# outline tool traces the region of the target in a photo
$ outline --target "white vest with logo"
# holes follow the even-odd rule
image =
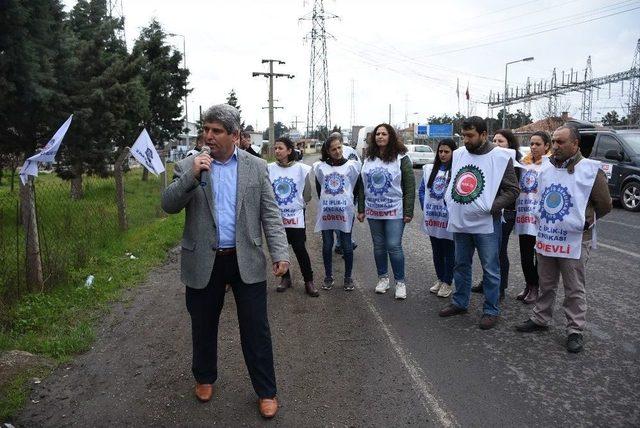
[[[360,159],[355,149],[350,146],[344,145],[342,147],[343,152],[343,156],[345,159],[360,162]]]
[[[581,159],[575,166],[574,173],[570,175],[567,169],[556,168],[547,159],[543,164],[538,177],[540,189],[540,198],[538,216],[539,222],[536,241],[536,251],[544,256],[575,259],[579,259],[581,255],[581,247],[588,201],[601,162],[588,159]]]
[[[396,160],[388,163],[384,162],[377,157],[373,160],[366,158],[362,168],[362,175],[365,199],[365,214],[367,218],[386,220],[403,218],[403,194],[401,184],[401,161],[404,156],[399,155]]]
[[[518,164],[521,169],[520,188],[520,193],[516,202],[515,233],[518,235],[527,235],[536,236],[538,228],[537,214],[539,201],[539,184],[538,175],[542,165],[531,164],[527,165],[523,164]]]
[[[269,178],[272,184],[273,189],[276,201],[280,209],[283,223],[286,228],[305,228],[304,210],[305,204],[303,194],[306,179],[312,167],[305,164],[297,162],[289,167],[282,167],[275,163],[270,163],[268,166]]]
[[[452,177],[445,195],[445,200],[448,208],[449,220],[447,230],[451,232],[481,234],[493,233],[493,219],[491,209],[508,163],[511,158],[510,150],[496,147],[482,156],[469,153],[465,147],[460,147],[453,152],[452,169]]]
[[[425,234],[436,238],[453,240],[453,233],[447,231],[448,219],[448,211],[444,199],[445,193],[448,186],[451,175],[451,170],[443,171],[438,171],[433,181],[431,188],[426,187],[433,168],[433,164],[428,164],[423,166],[423,179],[425,190],[423,210],[423,220],[422,229]]]
[[[355,214],[354,197],[353,193],[360,171],[360,163],[353,161],[348,161],[344,164],[340,166],[331,166],[321,160],[313,164],[313,168],[316,179],[320,184],[321,188],[315,228],[315,232],[326,230],[341,230],[339,231],[350,233],[352,228]]]

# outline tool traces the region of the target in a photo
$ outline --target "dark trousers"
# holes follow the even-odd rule
[[[501,280],[500,286],[501,294],[504,294],[504,291],[508,286],[510,264],[507,251],[510,236],[515,224],[515,211],[505,209],[503,212],[505,222],[501,224],[502,231],[501,232],[501,241],[499,257]]]
[[[538,271],[538,263],[535,248],[536,237],[531,235],[519,235],[519,243],[521,264],[526,284],[532,286],[538,286],[539,282]]]
[[[430,239],[432,247],[433,259],[437,277],[442,282],[451,285],[453,280],[453,274],[455,262],[455,248],[453,240],[443,239],[430,236]]]
[[[322,230],[322,236],[323,246],[322,251],[325,274],[325,278],[333,278],[332,261],[332,256],[334,241],[334,230]],[[353,262],[353,251],[352,246],[351,233],[340,232],[337,237],[341,240],[341,243],[345,265],[345,271],[344,278],[351,278]]]
[[[313,281],[313,273],[309,255],[305,245],[306,239],[306,228],[285,228],[288,242],[291,246],[294,252],[298,262],[305,282]],[[283,277],[286,278],[290,278],[290,271],[288,270]]]
[[[219,318],[224,303],[225,291],[225,284],[231,284],[236,303],[242,350],[254,390],[260,398],[270,398],[276,396],[276,382],[274,369],[271,336],[267,316],[266,282],[246,284],[241,281],[236,255],[217,256],[209,283],[204,289],[186,288],[186,306],[191,318],[193,352],[192,371],[197,383],[213,384],[217,378],[217,342]]]

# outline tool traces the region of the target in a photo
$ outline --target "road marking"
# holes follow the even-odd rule
[[[454,416],[445,410],[443,406],[436,397],[432,387],[428,382],[424,380],[424,374],[422,370],[418,365],[403,349],[393,334],[384,322],[380,314],[366,293],[359,286],[358,289],[363,296],[370,310],[386,335],[394,350],[397,354],[405,367],[423,399],[422,404],[428,412],[435,414],[440,424],[446,427],[459,426]]]
[[[598,241],[597,244],[599,247],[603,247],[612,250],[640,259],[640,254],[636,253],[623,249],[610,245],[602,243],[601,241]]]
[[[619,225],[636,229],[640,229],[640,226],[632,225],[622,222],[615,221],[611,220],[606,220],[602,219],[604,220],[597,220],[598,223],[602,222],[607,223]]]

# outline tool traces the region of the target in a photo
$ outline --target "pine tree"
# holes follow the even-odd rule
[[[143,28],[134,46],[133,55],[143,60],[140,72],[145,86],[149,94],[149,104],[150,118],[146,121],[145,125],[153,141],[158,144],[162,144],[176,138],[183,131],[184,119],[181,115],[184,98],[191,91],[187,89],[189,70],[181,68],[182,54],[178,51],[173,49],[165,41],[167,35],[158,21],[153,19],[147,27]]]
[[[44,145],[69,114],[68,99],[64,93],[60,80],[65,78],[72,60],[66,49],[69,35],[65,30],[63,5],[57,0],[35,0],[27,2],[10,1],[0,3],[0,159],[11,165],[14,172],[18,162],[25,156],[31,156],[39,145]]]
[[[74,125],[67,135],[61,149],[56,170],[62,178],[71,180],[71,195],[75,198],[82,198],[82,174],[95,174],[103,176],[109,174],[109,165],[113,160],[116,146],[131,143],[141,124],[148,116],[148,95],[139,76],[140,60],[127,53],[125,42],[118,37],[117,31],[123,29],[123,21],[108,15],[106,0],[79,0],[70,13],[69,26],[74,35],[73,50],[76,62],[70,77],[66,83],[74,114]]]

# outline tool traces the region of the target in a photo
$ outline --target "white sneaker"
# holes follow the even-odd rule
[[[389,278],[387,277],[380,277],[378,281],[377,285],[375,288],[375,292],[380,294],[384,294],[389,288]]]
[[[452,294],[454,289],[453,286],[445,283],[442,283],[440,289],[437,294],[438,297],[442,297],[444,298],[448,297]]]
[[[404,282],[398,281],[396,282],[395,295],[395,299],[406,299],[406,286]]]
[[[428,290],[431,292],[437,294],[443,284],[443,283],[438,280],[437,279],[434,283],[434,285]]]

